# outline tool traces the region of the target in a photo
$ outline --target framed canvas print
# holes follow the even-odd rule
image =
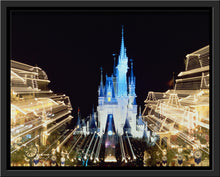
[[[219,79],[218,62],[219,52],[219,23],[217,18],[219,14],[219,2],[215,1],[187,2],[165,2],[161,1],[119,2],[54,1],[17,2],[4,1],[2,5],[2,36],[1,89],[2,157],[2,174],[6,176],[22,175],[27,176],[36,175],[61,176],[119,175],[136,176],[142,176],[147,174],[156,176],[169,175],[213,175],[220,174],[217,167],[219,152],[215,151],[219,147],[218,140],[219,131],[218,127]]]

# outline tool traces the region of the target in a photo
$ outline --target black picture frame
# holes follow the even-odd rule
[[[73,176],[147,176],[190,176],[219,176],[219,118],[218,120],[219,114],[219,1],[116,1],[44,1],[2,1],[1,4],[1,45],[1,98],[1,175],[4,176]],[[8,157],[8,138],[7,133],[9,128],[8,126],[8,113],[10,112],[9,99],[8,100],[10,89],[10,76],[8,70],[9,60],[10,62],[8,50],[10,44],[8,40],[9,31],[9,25],[8,21],[10,9],[16,7],[33,9],[38,7],[42,8],[53,7],[51,8],[72,7],[78,8],[82,7],[89,8],[103,7],[107,8],[111,7],[118,8],[125,7],[129,8],[140,7],[146,7],[150,8],[157,7],[164,7],[168,8],[172,7],[185,8],[193,8],[197,7],[200,8],[207,7],[212,9],[212,41],[210,54],[212,52],[212,88],[211,92],[212,104],[211,110],[213,119],[212,120],[212,149],[213,155],[212,162],[212,168],[207,170],[193,169],[195,170],[188,170],[179,168],[168,170],[159,169],[161,170],[152,169],[154,170],[77,170],[59,169],[53,170],[53,168],[42,170],[25,169],[21,170],[11,169],[7,166],[9,160]]]

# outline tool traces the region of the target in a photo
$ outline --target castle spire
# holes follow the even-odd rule
[[[135,91],[135,77],[133,71],[133,59],[130,59],[131,65],[130,70],[131,68],[130,72],[129,81],[129,95],[132,96],[136,96]],[[134,100],[130,102],[133,102],[134,105],[136,105],[136,101],[134,97]]]
[[[116,67],[115,63],[116,57],[115,58],[116,54],[112,54],[114,58],[113,73],[113,77],[116,77]]]
[[[119,97],[122,96],[127,96],[127,78],[128,62],[128,58],[126,54],[126,49],[124,43],[124,30],[122,25],[122,35],[121,44],[120,55],[118,57],[117,74],[117,94]]]
[[[104,68],[100,67],[101,73],[101,83],[103,86],[103,69]]]
[[[131,65],[131,79],[132,81],[134,77],[133,70],[133,59],[130,59]]]
[[[100,67],[101,72],[101,76],[100,87],[100,95],[98,96],[103,97],[104,96],[103,89],[103,69],[104,68]]]
[[[120,60],[124,58],[127,58],[126,53],[126,49],[124,43],[124,27],[122,24],[122,32],[121,43],[120,56],[119,58]]]

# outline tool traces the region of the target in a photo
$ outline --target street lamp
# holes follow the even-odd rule
[[[167,155],[167,150],[165,148],[162,152],[162,153],[164,156]]]
[[[178,149],[178,153],[181,154],[183,150],[182,147],[179,147]]]
[[[65,159],[64,154],[61,158],[61,166],[65,166]]]

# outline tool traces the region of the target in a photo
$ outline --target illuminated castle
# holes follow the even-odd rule
[[[144,128],[139,128],[140,126],[136,129],[137,125],[136,120],[137,113],[137,109],[135,87],[135,77],[133,71],[133,62],[131,58],[130,63],[130,75],[127,79],[128,65],[128,58],[126,53],[126,49],[124,44],[123,27],[122,29],[122,33],[121,46],[120,53],[118,57],[118,63],[115,67],[115,57],[114,60],[113,73],[110,77],[106,75],[105,85],[103,79],[103,72],[101,67],[101,78],[100,85],[98,89],[98,104],[97,108],[98,116],[98,127],[101,133],[105,133],[108,128],[109,124],[106,119],[111,115],[112,119],[113,117],[114,127],[113,127],[117,135],[121,135],[126,132],[134,137],[142,137],[144,133]]]

